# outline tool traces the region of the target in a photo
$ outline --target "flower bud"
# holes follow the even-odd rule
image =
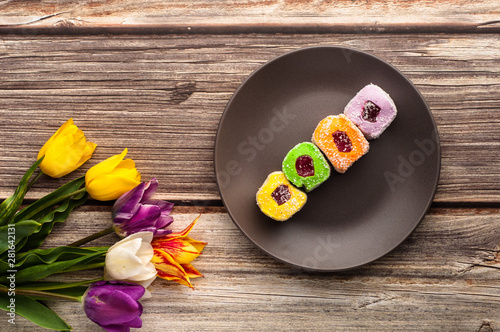
[[[84,133],[73,123],[73,119],[70,118],[67,122],[62,125],[43,146],[40,150],[37,159],[40,159],[43,155],[45,157],[39,166],[42,172],[54,178],[58,178],[68,174],[77,169],[91,157],[96,147],[96,143],[87,142]]]
[[[143,295],[145,291],[143,286],[132,283],[113,281],[101,281],[93,284],[89,287],[84,295],[82,300],[85,312],[88,318],[100,326],[107,331],[130,331],[130,328],[140,328],[142,324],[141,316],[143,311],[143,306],[138,301]]]
[[[90,168],[87,172],[85,178],[86,188],[91,197],[97,200],[104,201],[113,200],[119,198],[121,195],[135,187],[140,183],[141,175],[136,169],[134,161],[130,159],[123,160],[128,151],[126,148],[120,155],[113,156]]]
[[[117,280],[135,283],[141,285],[145,288],[149,287],[156,277],[156,271],[155,267],[151,262],[153,255],[153,249],[150,243],[153,238],[153,232],[140,232],[131,235],[116,243],[108,249],[105,260],[105,265],[104,280]],[[150,293],[146,290],[145,297],[151,297]]]
[[[151,198],[158,187],[158,182],[155,178],[150,181],[141,183],[133,189],[122,195],[115,203],[112,210],[113,216],[113,226],[116,232],[119,236],[124,237],[142,231],[146,231],[153,232],[155,238],[173,232],[164,228],[173,223],[173,217],[169,215],[172,210],[174,204],[160,200],[152,200]]]

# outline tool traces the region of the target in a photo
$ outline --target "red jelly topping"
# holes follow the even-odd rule
[[[283,184],[280,184],[271,194],[272,197],[279,206],[287,202],[291,198],[291,194],[288,186]]]
[[[305,177],[314,176],[315,172],[314,171],[314,164],[313,159],[311,156],[307,155],[301,155],[303,156],[299,156],[296,160],[295,167],[298,175],[302,177]]]
[[[352,151],[352,143],[348,135],[343,131],[338,130],[332,134],[334,142],[338,150],[338,151],[347,153],[351,151]]]
[[[374,103],[370,101],[367,101],[364,105],[362,113],[362,118],[367,121],[370,122],[375,122],[377,121],[377,117],[381,109],[379,106]]]

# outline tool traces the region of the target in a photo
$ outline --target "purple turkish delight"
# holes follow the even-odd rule
[[[356,95],[347,105],[344,110],[344,114],[355,124],[356,124],[367,139],[374,139],[379,137],[385,129],[389,126],[396,116],[397,112],[396,106],[390,96],[382,89],[378,85],[370,84],[360,90]]]

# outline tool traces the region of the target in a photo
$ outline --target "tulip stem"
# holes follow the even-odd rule
[[[98,262],[100,263],[96,263],[84,265],[78,265],[74,267],[66,269],[66,270],[60,272],[62,273],[78,271],[104,267],[105,266],[105,262]]]
[[[65,195],[63,195],[59,197],[51,203],[57,203],[62,201],[68,198],[70,198],[79,194],[87,192],[85,187],[80,189],[79,189],[75,191]]]
[[[77,247],[81,245],[91,241],[99,238],[105,235],[112,233],[114,230],[112,226],[108,228],[79,240],[68,245],[69,246],[73,247]]]
[[[65,300],[69,300],[74,301],[81,302],[81,297],[65,295],[63,294],[52,293],[48,292],[35,290],[23,289],[16,288],[15,292],[17,296],[18,295],[23,295],[33,297],[41,297],[50,299]],[[5,294],[9,292],[9,288],[8,288],[4,286],[0,286],[0,293],[4,293]]]
[[[24,285],[17,289],[30,290],[45,291],[58,290],[76,287],[79,286],[84,286],[92,284],[99,281],[103,281],[103,277],[99,277],[101,278],[96,278],[92,279],[68,283],[64,283],[54,282],[55,283],[48,282],[44,282],[36,283],[29,285]]]
[[[44,173],[40,171],[29,183],[27,187],[27,190],[31,189],[31,188],[34,184]]]

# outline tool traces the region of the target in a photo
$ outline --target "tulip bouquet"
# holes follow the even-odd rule
[[[132,159],[125,159],[127,148],[121,154],[113,156],[90,168],[85,175],[67,183],[21,210],[22,202],[27,192],[42,174],[57,178],[67,175],[81,166],[90,159],[97,145],[87,141],[84,134],[70,119],[58,129],[40,150],[37,160],[22,178],[13,195],[0,203],[0,309],[6,310],[12,324],[17,314],[45,328],[64,331],[71,330],[70,326],[42,302],[47,299],[78,301],[82,303],[86,316],[107,331],[129,331],[131,327],[138,328],[142,325],[141,315],[143,311],[141,300],[151,297],[151,285],[156,277],[174,281],[192,288],[191,279],[203,276],[190,263],[200,255],[206,243],[192,239],[188,235],[200,217],[196,218],[187,228],[179,232],[174,232],[168,228],[174,220],[171,214],[173,203],[151,198],[159,186],[156,179],[141,183],[141,176]],[[65,222],[72,210],[85,203],[88,197],[102,201],[116,200],[112,208],[112,224],[107,229],[67,245],[53,248],[40,248],[57,223]],[[77,280],[73,282],[57,282],[46,278],[52,275],[99,268],[104,268],[101,277],[88,280]],[[97,238],[115,232],[121,240],[109,247],[79,247]],[[39,167],[40,173],[34,175]]]

